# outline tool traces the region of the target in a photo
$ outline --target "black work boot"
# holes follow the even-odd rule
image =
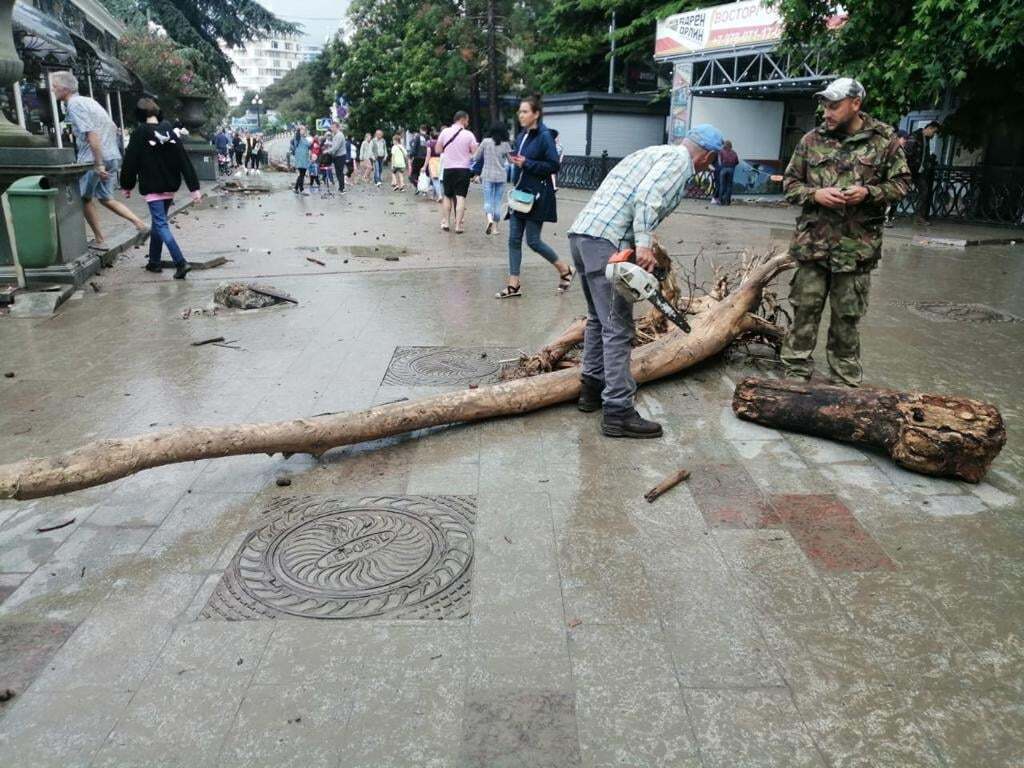
[[[185,279],[187,273],[191,270],[191,266],[186,261],[186,263],[179,265],[176,270],[174,275],[174,279]]]
[[[622,437],[644,439],[661,437],[663,433],[661,425],[655,422],[642,418],[634,408],[626,411],[603,412],[602,432],[605,436],[614,437]]]
[[[147,271],[155,273],[160,273],[162,270],[162,264],[158,263],[147,262],[143,268]]]
[[[581,375],[581,388],[577,406],[579,411],[588,413],[593,412],[601,408],[602,404],[602,398],[601,394],[604,387],[604,382],[586,375]]]

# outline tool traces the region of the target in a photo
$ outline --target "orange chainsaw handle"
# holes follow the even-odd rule
[[[626,248],[615,253],[609,260],[609,264],[628,262],[633,262],[635,255],[634,249],[630,248]]]

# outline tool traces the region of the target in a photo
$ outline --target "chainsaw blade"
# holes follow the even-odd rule
[[[690,333],[691,329],[683,314],[676,309],[659,291],[650,296],[651,303],[669,319],[674,324],[686,333]]]

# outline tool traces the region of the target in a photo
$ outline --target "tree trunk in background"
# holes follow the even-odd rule
[[[815,383],[747,378],[736,387],[732,409],[741,418],[767,426],[882,449],[901,467],[924,474],[955,477],[974,483],[979,482],[1006,442],[1006,433],[1000,411],[993,405],[966,398],[861,387],[857,389]]]
[[[499,123],[498,84],[498,54],[496,40],[496,0],[487,0],[487,96],[488,100],[489,124],[481,133],[485,132],[491,126]]]

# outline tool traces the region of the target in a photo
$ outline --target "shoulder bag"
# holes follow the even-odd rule
[[[515,185],[508,193],[507,205],[510,210],[525,214],[529,213],[536,201],[537,194],[518,189],[524,177],[524,170],[520,168],[519,176]],[[518,152],[521,155],[529,134],[524,132],[524,137],[520,144]]]

